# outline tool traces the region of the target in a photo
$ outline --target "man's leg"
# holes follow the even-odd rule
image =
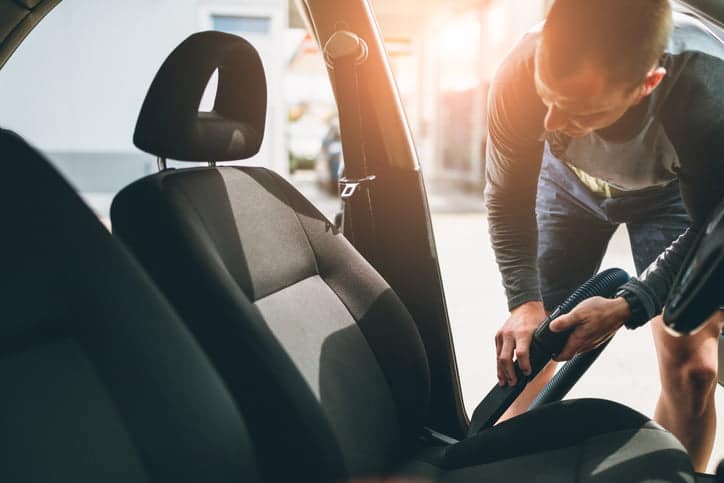
[[[666,332],[660,316],[652,320],[652,329],[658,357],[661,384],[662,388],[656,408],[654,419],[676,436],[688,451],[695,469],[701,472],[705,471],[712,449],[716,428],[716,415],[714,393],[717,384],[718,350],[718,341],[724,319],[724,311],[719,311],[709,319],[708,324],[695,335],[676,337]]]
[[[503,414],[497,422],[502,422],[525,412],[528,408],[535,398],[555,374],[557,363],[552,360],[526,387],[523,391]]]
[[[676,436],[686,448],[697,471],[704,471],[711,453],[716,427],[714,395],[717,379],[718,355],[718,338],[721,331],[722,316],[718,312],[701,331],[691,336],[675,337],[666,332],[660,315],[652,320],[652,329],[658,360],[661,384],[661,391],[655,413],[654,419]],[[636,267],[639,274],[689,226],[689,218],[681,200],[678,187],[676,183],[645,200],[626,200],[619,207],[634,215],[627,225]]]
[[[598,206],[599,202],[564,163],[554,157],[546,146],[543,159],[537,193],[536,212],[538,227],[538,263],[543,301],[547,312],[551,311],[562,302],[579,286],[597,272],[609,241],[616,227],[604,219],[604,215]],[[526,411],[541,390],[555,374],[556,362],[550,362],[535,378],[502,416],[500,422]]]

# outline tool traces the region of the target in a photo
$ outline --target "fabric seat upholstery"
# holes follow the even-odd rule
[[[429,371],[421,337],[406,308],[382,278],[313,205],[280,176],[266,169],[250,167],[213,167],[163,171],[135,182],[117,194],[111,209],[114,232],[131,248],[182,315],[226,381],[248,418],[262,473],[287,481],[302,474],[306,481],[333,481],[349,476],[406,474],[446,481],[617,481],[623,472],[631,481],[654,480],[664,474],[663,481],[693,481],[692,467],[681,445],[668,433],[635,411],[609,401],[585,400],[555,404],[512,420],[455,445],[438,445],[421,441],[429,402]],[[147,98],[166,94],[155,81]],[[202,33],[184,42],[204,42]],[[232,87],[220,81],[219,92]],[[194,68],[194,60],[187,58],[189,72]],[[169,57],[184,51],[184,43]],[[164,64],[159,72],[168,79]]]
[[[0,130],[0,147],[5,169],[0,181],[0,212],[4,227],[0,257],[3,317],[0,326],[0,378],[3,387],[0,402],[0,480],[11,482],[219,482],[260,482],[252,449],[242,417],[224,385],[189,332],[135,260],[108,232],[72,189],[38,152],[12,133]]]

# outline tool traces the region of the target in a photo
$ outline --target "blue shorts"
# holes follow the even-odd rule
[[[598,271],[609,241],[619,224],[626,223],[637,274],[646,269],[691,223],[680,196],[678,180],[664,187],[644,190],[613,198],[605,198],[592,193],[566,164],[553,156],[546,145],[544,152],[538,187],[536,209],[538,228],[538,261],[543,301],[546,309],[551,310],[561,303],[572,291]]]

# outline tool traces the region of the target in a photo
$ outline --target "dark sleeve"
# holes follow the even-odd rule
[[[486,149],[486,200],[491,241],[502,277],[510,309],[531,300],[541,300],[537,262],[537,227],[535,215],[535,200],[543,146],[542,138],[545,109],[535,91],[533,79],[533,63],[536,38],[530,35],[523,38],[508,56],[499,69],[491,85],[488,102],[488,141]]]
[[[637,295],[650,319],[660,313],[686,255],[693,245],[701,228],[713,210],[724,197],[724,60],[702,53],[696,53],[687,59],[687,63],[670,95],[663,112],[664,126],[678,154],[680,165],[678,175],[682,198],[692,221],[692,227],[683,234],[648,267],[638,280],[634,279],[625,286]]]

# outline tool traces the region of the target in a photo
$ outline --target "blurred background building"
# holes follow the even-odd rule
[[[155,169],[155,161],[132,146],[132,134],[136,117],[147,88],[160,63],[174,46],[194,31],[214,29],[242,35],[252,42],[261,53],[270,86],[266,135],[261,152],[249,162],[268,166],[288,177],[294,171],[315,168],[318,180],[333,188],[339,166],[335,108],[321,53],[308,33],[292,0],[119,0],[99,2],[64,0],[34,31],[0,74],[0,108],[3,125],[24,135],[47,153],[104,217],[112,194],[129,182]],[[488,84],[497,64],[518,36],[542,19],[549,0],[372,0],[429,184],[446,183],[454,189],[481,188],[483,176],[483,149],[485,142],[485,101]],[[199,109],[211,109],[215,85],[214,77]]]
[[[486,138],[485,107],[489,83],[500,61],[518,37],[542,20],[550,0],[462,0],[456,1],[428,0],[421,2],[412,0],[380,1],[373,2],[386,41],[396,79],[405,105],[426,177],[432,183],[446,182],[458,187],[478,188],[483,184],[484,148]]]

